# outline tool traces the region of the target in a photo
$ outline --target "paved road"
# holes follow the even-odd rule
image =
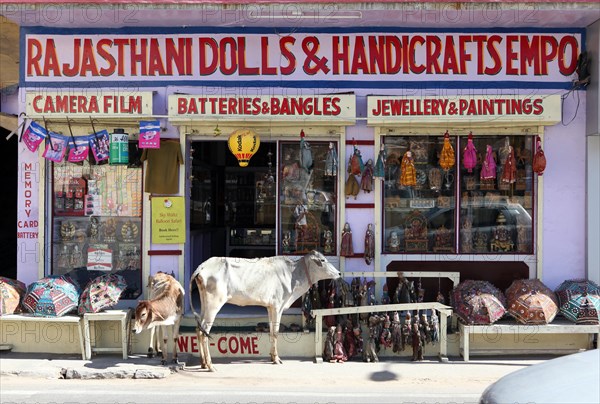
[[[36,377],[3,375],[0,382],[0,403],[48,403],[57,402],[96,403],[324,403],[451,403],[476,403],[479,396],[488,385],[504,375],[541,360],[478,359],[467,363],[457,359],[444,364],[431,360],[415,363],[405,360],[374,363],[352,362],[315,364],[307,360],[286,360],[283,365],[273,365],[265,360],[240,361],[223,359],[215,362],[218,371],[213,373],[197,368],[197,358],[189,358],[189,367],[175,371],[166,378],[147,380],[128,379],[88,380],[41,379]]]

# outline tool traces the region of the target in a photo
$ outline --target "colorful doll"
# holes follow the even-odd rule
[[[514,154],[514,149],[509,145],[509,151],[508,156],[504,164],[504,169],[502,175],[502,182],[510,184],[516,182],[516,177],[517,173],[516,162]]]
[[[364,255],[365,261],[369,266],[372,261],[374,256],[375,249],[374,242],[374,238],[373,225],[369,223],[365,234],[364,249]]]
[[[439,162],[441,168],[446,171],[450,170],[455,164],[455,155],[454,150],[451,144],[449,138],[449,134],[447,130],[444,135],[444,140],[442,150],[440,155]]]
[[[325,165],[324,176],[337,176],[338,166],[338,158],[336,150],[333,143],[330,141],[325,161]]]
[[[383,144],[381,144],[380,150],[374,169],[374,177],[383,179],[384,177],[385,179],[385,169],[386,153],[385,148]]]
[[[349,223],[345,223],[342,233],[341,240],[341,246],[340,255],[348,257],[349,256],[353,256],[354,252],[353,251],[352,236],[352,232]]]
[[[533,160],[533,171],[539,175],[543,175],[543,173],[546,167],[546,159],[543,151],[541,145],[541,139],[538,135],[536,138],[536,151]]]
[[[468,136],[467,144],[463,152],[463,164],[469,173],[473,172],[471,171],[475,168],[477,164],[477,151],[473,143],[473,136],[470,132]]]
[[[401,164],[400,185],[408,187],[409,186],[416,186],[416,170],[414,164],[413,157],[412,159],[412,154],[409,149],[405,153],[402,159]]]
[[[362,173],[361,184],[361,189],[366,193],[370,193],[373,189],[373,178],[374,172],[372,159],[369,159],[365,165]]]
[[[484,160],[482,163],[482,167],[480,175],[481,180],[496,180],[496,163],[491,145],[488,144],[486,147],[486,155]]]

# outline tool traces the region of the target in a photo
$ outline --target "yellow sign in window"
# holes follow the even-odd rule
[[[152,198],[152,243],[159,244],[172,244],[185,243],[185,203],[183,197],[178,196],[176,197],[156,197]]]

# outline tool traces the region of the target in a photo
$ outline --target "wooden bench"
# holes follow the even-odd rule
[[[516,338],[523,337],[526,343],[528,338],[532,343],[537,334],[589,334],[589,338],[588,349],[593,347],[593,339],[596,334],[600,339],[600,325],[575,324],[563,318],[557,318],[552,323],[545,325],[525,325],[515,322],[505,322],[488,325],[467,325],[459,322],[459,344],[460,353],[463,357],[464,361],[469,361],[470,354],[531,354],[544,353],[563,354],[576,352],[576,349],[562,349],[538,347],[531,347],[520,349],[510,349],[487,348],[470,349],[471,334],[489,335],[495,342],[499,336],[506,335],[511,335]]]
[[[77,325],[78,336],[82,358],[85,360],[86,356],[85,354],[84,339],[82,327],[82,317],[75,315],[66,315],[59,317],[48,317],[34,316],[30,314],[12,314],[0,316],[0,322],[26,322],[47,323],[51,323],[72,324]]]
[[[436,302],[424,302],[422,303],[410,303],[364,306],[312,310],[311,314],[315,318],[315,363],[322,363],[323,341],[323,335],[322,322],[323,316],[335,315],[366,313],[421,310],[434,310],[438,311],[440,320],[439,329],[439,359],[443,362],[447,361],[447,318],[452,315],[452,308]]]

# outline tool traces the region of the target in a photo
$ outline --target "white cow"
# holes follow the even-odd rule
[[[341,274],[321,253],[313,251],[297,259],[281,256],[253,259],[218,257],[210,258],[199,266],[192,275],[190,283],[190,297],[192,281],[196,282],[200,294],[201,310],[200,315],[192,308],[198,324],[197,330],[199,345],[199,351],[202,367],[214,371],[208,347],[208,336],[217,314],[225,303],[229,303],[241,306],[252,305],[267,307],[270,329],[271,350],[270,355],[273,363],[281,363],[277,350],[277,340],[282,313],[295,301],[309,290],[311,285],[321,280],[339,278]]]

